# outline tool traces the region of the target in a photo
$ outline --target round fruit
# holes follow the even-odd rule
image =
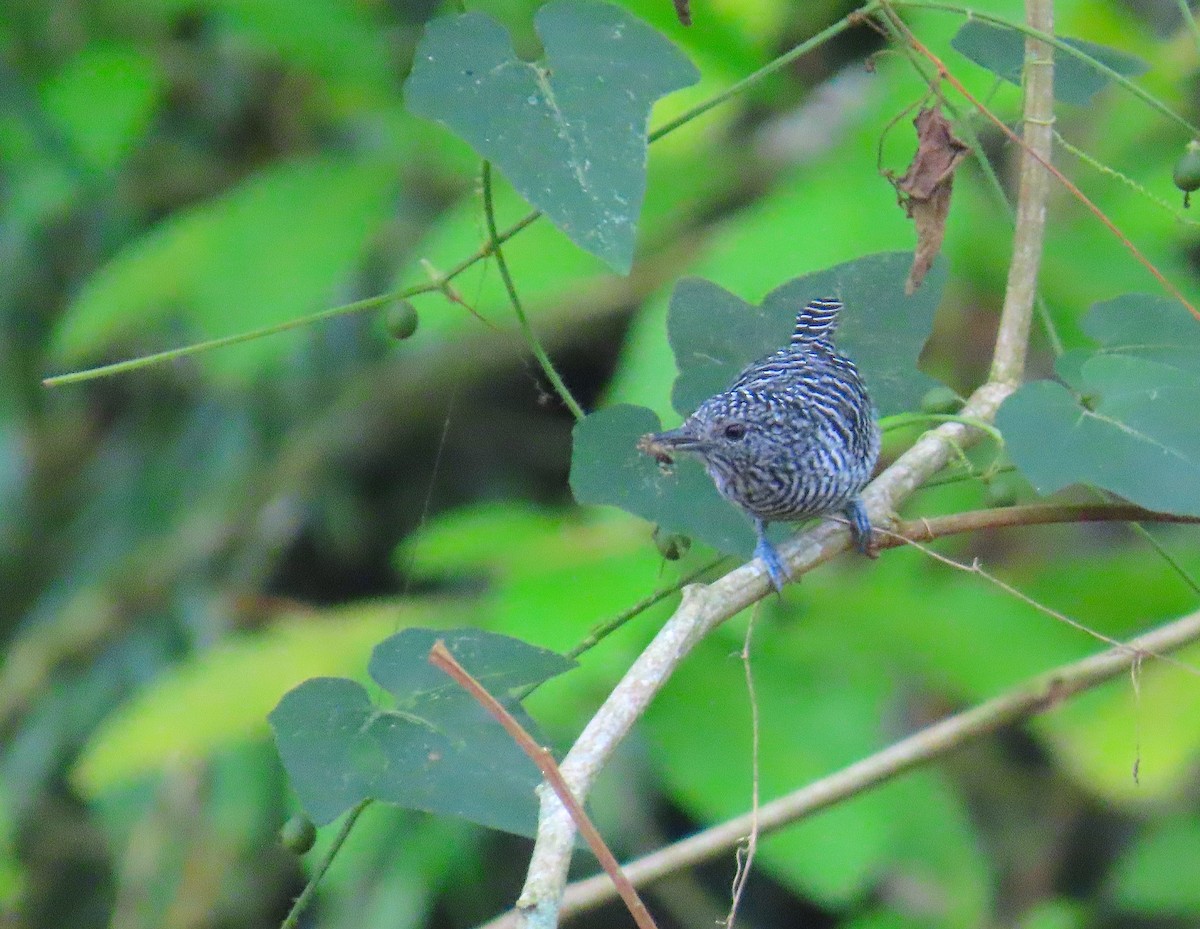
[[[408,300],[401,300],[392,304],[387,308],[385,323],[388,334],[394,339],[403,340],[412,336],[418,328],[418,316],[414,304]]]
[[[287,849],[298,855],[303,855],[313,847],[316,837],[316,829],[312,821],[306,816],[302,814],[295,814],[287,820],[279,830],[279,841]]]
[[[1200,142],[1194,140],[1189,142],[1187,148],[1174,167],[1173,180],[1177,188],[1185,192],[1184,203],[1185,208],[1190,205],[1190,193],[1200,188]]]

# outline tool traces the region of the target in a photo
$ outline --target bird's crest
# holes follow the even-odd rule
[[[833,298],[813,299],[801,309],[797,315],[795,330],[791,340],[792,344],[817,340],[830,340],[837,325],[839,313],[844,305],[840,300]]]

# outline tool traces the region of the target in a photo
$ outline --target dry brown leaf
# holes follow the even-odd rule
[[[954,170],[971,151],[970,147],[954,136],[951,125],[937,107],[920,110],[914,121],[918,138],[918,149],[905,175],[897,180],[892,179],[901,203],[914,221],[917,233],[917,244],[905,292],[911,295],[918,288],[939,253],[944,238],[946,221],[949,211]]]

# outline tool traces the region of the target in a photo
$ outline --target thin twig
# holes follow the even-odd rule
[[[362,812],[373,802],[369,798],[361,801],[349,811],[339,830],[314,870],[312,875],[300,894],[294,901],[287,915],[279,929],[295,929],[300,916],[310,903],[327,871],[344,844]]]
[[[1155,279],[1196,318],[1200,320],[1200,312],[1182,293],[1137,247],[1093,201],[1051,163],[1049,153],[1036,152],[1030,147],[999,118],[984,106],[949,70],[946,65],[915,36],[897,16],[896,22],[916,51],[926,57],[936,68],[940,77],[948,83],[1012,141],[1021,146],[1024,152],[1058,180],[1072,196],[1099,220]],[[1048,116],[1041,116],[1037,126],[1046,128],[1048,138],[1053,119],[1051,106]],[[1026,96],[1030,100],[1030,81],[1034,72],[1027,69]],[[1018,230],[1023,227],[1018,220]],[[1022,201],[1018,200],[1018,212]],[[1030,39],[1040,43],[1040,39]],[[1043,62],[1048,59],[1036,59]]]
[[[982,530],[1023,526],[1096,522],[1128,522],[1137,521],[1188,524],[1200,524],[1200,517],[1153,512],[1130,504],[1068,504],[1041,503],[977,510],[900,522],[891,531],[880,530],[881,539],[875,540],[875,546],[881,549],[901,545],[911,541],[924,542],[950,535]]]
[[[520,328],[529,348],[541,367],[552,388],[577,421],[583,419],[586,414],[565,385],[533,330],[525,313],[502,250],[496,222],[492,190],[492,172],[490,162],[484,160],[482,168],[482,194],[490,247]]]
[[[1172,622],[1113,649],[1052,670],[972,708],[939,721],[843,769],[762,806],[757,816],[762,834],[771,833],[860,794],[1001,729],[1048,711],[1074,696],[1121,676],[1150,653],[1166,654],[1200,640],[1200,611]],[[624,865],[624,873],[639,887],[674,873],[711,860],[740,845],[751,826],[753,816],[749,812]],[[567,918],[612,900],[611,885],[603,875],[570,884],[563,896],[561,914]],[[480,929],[509,929],[516,922],[512,911],[489,922]]]
[[[680,590],[688,584],[694,582],[716,568],[729,559],[729,555],[720,555],[697,568],[670,584],[663,587],[639,601],[611,619],[597,626],[582,640],[565,655],[570,658],[577,658],[638,615]]]
[[[560,766],[576,797],[586,796],[595,778],[622,739],[696,643],[717,626],[772,590],[761,563],[754,561],[703,587],[685,587],[679,608],[637,658],[584,729]],[[524,887],[518,902],[519,923],[528,929],[549,929],[557,925],[559,904],[576,835],[571,818],[553,796],[543,794],[537,836]],[[862,497],[872,520],[880,525],[890,521],[890,514],[926,480],[945,467],[955,450],[977,442],[983,433],[960,422],[945,423],[924,435],[867,487]],[[849,547],[849,532],[828,522],[783,543],[778,550],[790,576],[796,578]],[[1046,192],[1036,186],[1021,186],[1015,241],[1041,241],[1042,231],[1025,228],[1046,223]],[[1007,378],[989,381],[970,396],[959,414],[990,422],[1003,400],[1015,390],[1015,382]],[[1006,301],[1009,311],[1002,315],[1000,338],[1004,338],[1008,329],[1027,333],[1033,306],[1033,289],[1023,288]],[[1037,100],[1026,94],[1026,111],[1040,113],[1052,88],[1038,89]]]
[[[670,584],[663,587],[627,608],[617,615],[593,628],[581,641],[564,654],[566,658],[576,659],[607,637],[644,612],[716,568],[731,556],[721,555],[704,564]],[[541,684],[532,684],[515,694],[517,699],[522,701],[534,691]]]
[[[548,783],[565,806],[596,857],[599,861],[640,929],[658,929],[633,886],[622,873],[619,864],[565,781],[550,751],[537,743],[505,707],[457,662],[442,640],[438,639],[429,652],[429,662],[449,676],[497,720],[522,750],[539,769]]]
[[[1200,220],[1189,218],[1177,207],[1153,193],[1143,185],[1125,174],[1105,164],[1085,151],[1074,145],[1056,130],[1054,135],[1057,145],[1096,171],[1121,183],[1144,199],[1168,213],[1179,223],[1188,226],[1200,226]]]
[[[781,70],[801,57],[862,21],[880,6],[881,0],[870,0],[866,4],[831,25],[707,100],[686,111],[649,134],[648,141],[652,143],[723,103],[742,93],[768,76]]]
[[[751,718],[751,823],[745,845],[739,845],[736,851],[736,871],[732,886],[731,905],[724,924],[727,929],[733,929],[738,908],[751,872],[760,833],[758,819],[760,803],[760,732],[759,709],[751,662],[751,649],[753,632],[763,601],[758,601],[748,621],[740,657],[743,667]]]
[[[890,0],[890,6],[934,10],[984,22],[1038,39],[1052,46],[1059,52],[1076,58],[1138,98],[1169,120],[1175,123],[1193,137],[1200,137],[1200,127],[1195,126],[1160,100],[1122,74],[1082,49],[1033,26],[1012,21],[982,10],[933,0]]]
[[[1118,649],[1128,649],[1129,645],[1117,639],[1104,634],[1044,604],[985,570],[977,558],[969,566],[944,555],[908,537],[902,537],[881,528],[880,533],[894,537],[901,543],[916,548],[929,557],[951,568],[980,577],[1016,599],[1044,614],[1093,638]],[[1158,654],[1151,655],[1200,678],[1200,670],[1187,663]]]

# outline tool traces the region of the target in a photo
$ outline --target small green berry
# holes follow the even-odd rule
[[[408,300],[400,300],[390,305],[386,312],[385,326],[389,335],[396,340],[403,340],[412,336],[418,328],[418,316],[414,304]]]
[[[691,545],[691,539],[684,535],[676,533],[669,533],[663,532],[661,527],[655,527],[653,534],[654,541],[663,558],[670,561],[676,561],[686,555]]]
[[[288,819],[279,830],[278,837],[281,845],[298,855],[303,855],[312,849],[316,839],[316,829],[312,821],[303,814],[295,814]]]
[[[954,390],[946,386],[935,386],[925,393],[921,401],[921,411],[928,414],[948,414],[957,411],[962,405],[962,401]]]
[[[1190,206],[1190,193],[1200,188],[1200,141],[1192,140],[1174,167],[1173,178],[1175,186],[1185,192],[1184,207]]]

